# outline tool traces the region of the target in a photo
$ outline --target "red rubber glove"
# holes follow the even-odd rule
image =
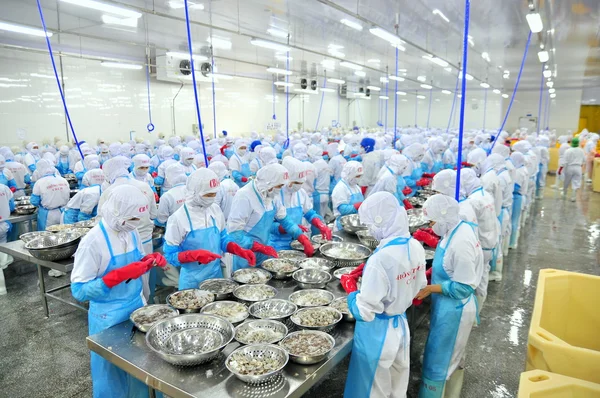
[[[155,172],[151,173],[151,175],[154,179],[155,178],[159,175],[158,174],[155,170]]]
[[[248,180],[248,178],[246,177],[242,177],[241,180],[241,182],[246,183]]]
[[[341,284],[344,290],[349,294],[358,290],[357,284],[359,276],[355,275],[346,274],[341,276],[340,281]]]
[[[160,199],[159,195],[156,193],[154,193],[154,197],[155,201],[156,202],[158,203]]]
[[[367,186],[360,186],[361,191],[364,197],[364,195],[365,195],[368,188]]]
[[[419,241],[424,243],[429,246],[433,248],[437,247],[438,241],[439,243],[439,238],[428,233],[422,230],[418,230],[413,234],[413,238],[414,238]]]
[[[362,202],[358,202],[353,205],[356,210],[358,211],[359,208],[362,204]]]
[[[432,267],[428,269],[425,274],[426,274],[426,279],[427,277],[428,284],[431,284],[431,280],[433,268]]]
[[[428,178],[432,178],[437,174],[435,173],[425,173],[424,172],[423,177]]]
[[[420,187],[423,187],[429,185],[431,182],[432,181],[426,178],[422,178],[416,182],[416,185]]]
[[[359,276],[359,277],[362,276],[365,265],[365,263],[363,263],[361,264],[348,274],[348,275]]]
[[[564,167],[560,167],[558,171],[558,175],[561,175],[563,168]]]
[[[358,156],[358,154],[352,154],[351,153],[350,158],[354,158]]]
[[[101,278],[108,288],[112,288],[117,285],[121,283],[130,279],[136,279],[140,277],[148,271],[152,266],[154,262],[154,259],[146,259],[148,260],[134,262],[118,269],[109,272]]]
[[[225,156],[225,153],[224,152],[227,147],[227,143],[226,145],[223,145],[220,149],[221,154],[224,156]]]
[[[465,161],[461,162],[461,165],[464,167],[471,167],[473,166],[469,163]]]
[[[227,252],[238,256],[245,259],[251,267],[256,266],[256,258],[254,253],[250,250],[244,249],[234,242],[229,242],[226,248]]]
[[[408,187],[405,187],[402,191],[403,194],[406,195],[410,195],[413,191],[410,187],[406,186]]]
[[[316,227],[321,232],[322,238],[328,241],[332,241],[332,233],[331,229],[328,228],[321,219],[314,217],[311,223],[314,227]]]
[[[202,264],[207,264],[217,259],[221,258],[221,256],[206,250],[199,249],[197,250],[191,250],[182,252],[178,254],[178,259],[180,263],[198,262]]]
[[[298,224],[298,227],[305,233],[309,232],[310,229],[307,227],[301,224]]]
[[[298,237],[298,241],[303,245],[304,249],[304,253],[305,253],[307,257],[312,257],[314,253],[314,249],[309,239],[306,235],[301,235]]]
[[[212,156],[207,156],[207,160],[210,162],[212,160]]]
[[[149,259],[151,259],[155,262],[152,264],[162,268],[166,266],[167,265],[167,261],[165,257],[162,254],[158,253],[152,253],[143,257],[141,261],[145,261]]]
[[[283,234],[287,234],[287,232],[283,227],[282,225],[279,225],[278,229],[279,233],[283,235]]]
[[[420,229],[426,232],[435,237],[438,237],[437,233],[436,235],[432,228],[422,228]]]
[[[324,151],[322,152],[322,156],[328,156],[328,152]]]
[[[403,203],[406,211],[407,210],[413,209],[413,208],[412,204],[407,200],[409,199],[405,199],[404,198]]]
[[[9,188],[12,193],[16,192],[16,187],[11,187]]]
[[[256,253],[257,252],[271,257],[278,258],[278,256],[277,252],[273,247],[261,244],[257,242],[254,242],[252,247],[251,250]]]

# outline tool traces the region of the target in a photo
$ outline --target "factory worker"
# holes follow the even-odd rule
[[[403,150],[403,154],[409,159],[409,166],[405,171],[403,176],[407,186],[411,188],[412,192],[407,196],[411,197],[415,195],[418,186],[422,186],[426,185],[422,178],[423,174],[422,162],[425,152],[425,148],[422,144],[414,143]]]
[[[14,197],[17,198],[21,197],[25,195],[25,190],[26,184],[31,184],[31,177],[29,173],[27,168],[21,163],[15,161],[15,157],[13,153],[10,149],[6,147],[0,148],[0,153],[4,156],[6,161],[5,168],[12,173],[14,179],[16,184],[16,190],[14,193]]]
[[[398,203],[406,209],[412,209],[412,205],[408,201],[405,195],[410,193],[410,188],[407,187],[402,175],[410,163],[405,156],[400,154],[396,154],[391,156],[379,173],[377,181],[371,192],[390,192],[398,201]]]
[[[186,183],[186,203],[168,219],[165,235],[164,253],[170,264],[181,268],[178,289],[197,288],[200,283],[208,279],[223,277],[219,259],[224,251],[239,256],[253,266],[256,260],[253,252],[242,248],[230,238],[227,232],[225,219],[222,211],[215,203],[219,185],[218,176],[211,170],[205,168],[196,171],[190,175]]]
[[[4,156],[0,155],[0,183],[8,187],[12,193],[16,192],[17,188],[16,182],[12,173],[6,166],[6,161]]]
[[[250,170],[253,176],[255,175],[259,169],[263,167],[264,165],[277,163],[277,155],[275,150],[271,147],[261,147],[257,152],[255,157],[250,163]]]
[[[148,272],[154,265],[165,266],[167,262],[161,254],[153,253],[145,256],[140,237],[136,228],[144,214],[148,212],[144,195],[128,186],[119,186],[114,189],[112,194],[101,210],[102,221],[88,232],[82,239],[74,256],[74,265],[71,277],[71,290],[74,298],[79,301],[89,301],[88,321],[90,336],[129,319],[131,313],[145,304],[142,295],[142,283],[140,277]],[[95,353],[91,353],[91,374],[93,386],[93,397],[100,398],[109,397],[146,396],[148,390],[147,386]]]
[[[128,158],[132,158],[134,155],[135,154],[133,146],[129,143],[122,143],[120,149],[120,156],[123,156]]]
[[[186,176],[184,168],[180,163],[176,162],[167,167],[166,174],[171,182],[174,184],[172,188],[162,196],[158,205],[157,216],[153,223],[160,227],[166,227],[166,224],[169,217],[185,203],[185,185],[188,177]]]
[[[169,146],[163,146],[161,152],[163,160],[162,163],[158,166],[157,175],[154,179],[155,185],[161,187],[161,195],[168,191],[172,187],[170,182],[165,179],[165,172],[167,167],[174,163],[178,162],[173,158],[174,154],[173,148]]]
[[[82,144],[80,147],[82,151],[84,158],[76,162],[73,168],[73,172],[77,179],[79,188],[83,187],[82,186],[82,180],[83,176],[88,169],[86,167],[85,159],[91,156],[94,156],[89,160],[98,160],[97,155],[93,154],[93,150],[86,145]]]
[[[510,148],[508,146],[501,144],[496,144],[492,150],[492,154],[498,154],[505,159],[505,165],[510,175],[511,179],[515,179],[515,167],[512,161]]]
[[[268,246],[269,234],[274,223],[278,221],[285,231],[295,239],[303,233],[293,221],[288,218],[285,206],[281,203],[280,192],[284,185],[288,183],[289,175],[285,167],[278,164],[272,164],[263,167],[259,170],[255,179],[239,190],[233,200],[230,214],[227,223],[227,229],[232,239],[242,247],[251,250],[256,253],[256,264],[260,265],[268,256],[277,258],[277,252],[273,247]],[[234,257],[233,271],[248,267],[248,262],[238,257]]]
[[[134,155],[147,154],[147,148],[145,144],[141,143],[137,143],[134,147]]]
[[[515,166],[513,198],[513,205],[511,215],[511,235],[509,248],[516,249],[518,245],[518,239],[520,235],[520,222],[524,205],[527,200],[528,179],[528,172],[525,166],[525,157],[521,152],[516,152],[510,155],[511,163]]]
[[[458,143],[458,139],[454,138],[450,142],[448,149],[445,150],[442,156],[443,163],[444,165],[444,169],[454,169],[457,165]]]
[[[344,148],[343,155],[347,161],[352,160],[360,161],[361,159],[359,155],[359,142],[360,138],[353,134],[346,134],[343,139],[344,143],[346,144]]]
[[[111,158],[109,147],[105,144],[101,144],[99,147],[99,155],[98,153],[99,159],[100,165],[101,165],[106,161]]]
[[[36,164],[41,158],[39,151],[39,147],[37,143],[31,142],[26,145],[26,153],[23,158],[23,163],[29,170],[32,174],[36,168]]]
[[[73,224],[80,221],[88,220],[97,215],[97,207],[102,191],[101,184],[96,184],[82,189],[73,196],[66,205],[62,214],[61,223],[64,224]]]
[[[248,153],[250,163],[257,155],[258,151],[262,148],[262,144],[261,141],[252,137],[253,141],[250,144],[249,149],[249,153]]]
[[[96,159],[86,163],[90,169],[83,174],[82,183],[82,188],[97,185],[101,185],[105,182],[105,177],[103,172],[100,168],[100,164]]]
[[[410,359],[410,335],[406,312],[416,294],[427,285],[425,270],[425,255],[423,247],[410,237],[407,213],[399,204],[396,198],[388,192],[377,192],[368,197],[359,210],[360,221],[367,226],[374,237],[380,241],[379,246],[367,261],[363,269],[342,277],[342,284],[348,293],[348,308],[356,320],[352,352],[344,394],[345,398],[360,397],[406,397],[409,379]],[[362,271],[361,289],[357,292],[357,281]]]
[[[130,174],[131,178],[148,184],[151,189],[155,192],[154,181],[153,177],[149,174],[150,164],[150,158],[145,154],[138,154],[133,157],[133,170]]]
[[[357,213],[360,206],[365,199],[360,188],[357,184],[363,173],[363,169],[361,163],[354,161],[349,161],[344,165],[341,176],[341,179],[335,187],[332,193],[332,200],[333,212],[336,219],[335,228],[335,232],[342,229],[339,219],[342,216]]]
[[[331,170],[322,155],[323,152],[321,147],[316,145],[311,145],[308,149],[307,153],[310,161],[315,171],[315,177],[313,181],[314,189],[312,193],[313,208],[323,219],[331,213],[329,206],[329,189],[331,178]],[[317,233],[317,229],[313,227],[313,234]]]
[[[331,171],[332,175],[331,176],[330,191],[331,193],[341,178],[342,171],[344,166],[347,162],[345,158],[341,155],[338,143],[332,143],[327,146],[328,155],[330,158],[329,163],[329,167]]]
[[[69,183],[63,178],[55,174],[56,170],[52,164],[45,159],[37,161],[36,170],[40,176],[33,188],[31,199],[31,204],[39,208],[37,216],[38,231],[44,231],[48,226],[55,225],[60,223],[62,209],[68,202],[70,198],[70,190]]]
[[[363,175],[358,183],[364,196],[368,196],[368,195],[377,181],[377,177],[383,163],[381,153],[380,151],[375,151],[375,140],[372,138],[363,138],[360,144],[360,154],[362,158],[363,171]]]
[[[433,265],[431,285],[426,286],[415,297],[421,300],[432,294],[430,330],[425,348],[422,381],[419,398],[440,397],[459,397],[464,376],[465,356],[466,347],[471,330],[476,319],[477,305],[474,295],[476,287],[480,284],[483,272],[483,254],[478,239],[471,226],[460,220],[458,203],[452,198],[438,194],[427,199],[423,206],[423,215],[433,222],[432,228],[436,234],[442,238],[436,249]]]
[[[225,138],[225,142],[224,144],[220,149],[221,154],[227,158],[229,161],[234,154],[234,141],[232,137],[227,137]]]
[[[248,177],[250,177],[251,173],[247,151],[247,141],[243,139],[238,139],[235,144],[235,150],[234,154],[230,157],[229,162],[229,167],[231,171],[231,174],[234,180],[239,187],[245,186],[248,181]]]
[[[109,154],[111,158],[114,157],[119,156],[121,151],[121,145],[119,142],[115,142],[113,143],[112,143],[108,146],[109,150]]]
[[[314,225],[322,234],[326,239],[331,240],[331,231],[327,228],[322,219],[313,209],[313,202],[311,197],[302,189],[305,179],[306,164],[305,163],[291,157],[286,157],[281,164],[287,169],[289,177],[288,181],[281,190],[279,196],[281,203],[286,208],[287,219],[294,223],[304,232],[308,232],[310,230],[302,224],[304,219],[310,224]],[[293,239],[279,222],[275,222],[272,227],[269,244],[277,250],[291,250],[290,244]],[[303,245],[305,254],[309,257],[314,254],[314,249],[310,241],[306,235],[300,235],[297,239]]]
[[[64,145],[60,147],[59,154],[57,158],[57,162],[56,167],[59,171],[61,175],[69,174],[73,172],[72,171],[70,167],[69,158],[69,147],[65,145]]]
[[[583,171],[582,167],[585,165],[585,153],[579,146],[579,137],[574,137],[571,142],[571,148],[565,151],[563,162],[559,170],[559,174],[564,173],[564,180],[562,196],[565,197],[570,184],[572,191],[571,201],[576,201],[576,196],[577,190],[581,187],[581,183]]]
[[[537,141],[537,148],[539,152],[539,159],[538,157],[539,164],[538,173],[536,179],[536,198],[542,198],[544,189],[546,184],[546,178],[548,171],[548,166],[550,159],[549,151],[550,143],[550,139],[546,136],[540,136]]]
[[[490,194],[493,198],[495,207],[496,217],[500,216],[502,205],[502,192],[500,188],[500,184],[495,170],[487,164],[487,155],[486,151],[480,148],[477,148],[470,152],[467,158],[467,162],[473,166],[472,168],[480,179],[484,190]]]
[[[194,158],[196,154],[194,150],[190,148],[185,147],[180,150],[180,163],[184,166],[185,172],[187,176],[191,175],[193,172],[197,170],[196,166],[194,164]],[[170,182],[169,184],[171,187],[172,185]]]
[[[228,220],[234,198],[240,188],[233,181],[230,176],[230,173],[226,166],[221,161],[211,162],[208,168],[216,173],[220,182],[219,189],[216,198],[216,202],[222,210],[226,220]]]
[[[308,156],[307,151],[308,153],[308,147],[303,143],[296,143],[293,147],[293,152],[292,156],[297,159],[301,161],[308,161]]]
[[[588,138],[583,149],[586,156],[586,165],[587,183],[592,183],[593,169],[593,163],[596,153],[597,144],[600,138],[598,134],[594,133],[590,133]],[[546,137],[542,136],[538,141],[538,148],[542,149],[549,147],[549,140],[548,142],[548,146],[545,146],[546,142],[541,141]]]
[[[570,148],[570,136],[563,135],[558,137],[559,149],[559,153],[558,168],[564,167],[564,155],[566,151]],[[557,173],[558,175],[555,183],[552,188],[560,188],[560,190],[563,190],[563,186],[564,176],[561,171],[561,173]]]
[[[429,143],[429,147],[426,152],[422,160],[423,169],[426,173],[431,174],[437,173],[443,169],[444,165],[443,154],[446,148],[444,141],[440,138],[435,138]]]
[[[0,184],[0,244],[7,243],[7,237],[12,228],[12,224],[8,220],[11,213],[15,210],[15,205],[12,191],[6,186]],[[13,257],[4,253],[0,253],[0,295],[7,294],[6,290],[3,271],[7,266],[13,262]]]
[[[205,168],[206,168],[207,165],[206,164],[205,158],[203,153],[198,153],[194,155],[194,158],[192,163],[195,168],[196,166],[196,169]]]

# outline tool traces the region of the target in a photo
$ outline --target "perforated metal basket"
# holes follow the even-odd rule
[[[379,244],[379,241],[374,238],[369,232],[368,230],[360,230],[362,231],[357,231],[356,235],[361,243],[366,246],[372,250],[376,249]]]
[[[288,300],[278,299],[272,299],[260,302],[250,305],[249,312],[253,317],[261,319],[276,320],[283,321],[296,312],[297,306]]]
[[[233,324],[238,324],[244,321],[249,316],[249,312],[247,307],[243,304],[235,301],[217,301],[207,305],[202,308],[201,313],[206,314],[211,314],[217,316],[222,316],[226,319]],[[226,311],[229,309],[235,309],[231,315],[225,316],[222,311]]]
[[[49,236],[53,235],[53,233],[48,231],[33,231],[35,232],[31,232],[25,233],[19,236],[19,237],[25,244],[36,238],[45,236]]]
[[[245,268],[235,271],[232,275],[232,279],[236,282],[242,284],[264,284],[268,282],[272,277],[271,273],[265,270],[257,268]],[[255,276],[255,280],[249,280],[248,278],[253,277],[251,276]]]
[[[321,289],[325,287],[332,277],[327,271],[323,271],[318,269],[300,269],[292,274],[292,278],[296,281],[299,287],[303,289]]]
[[[260,384],[268,382],[278,376],[287,363],[289,359],[287,352],[281,347],[275,345],[265,344],[255,344],[239,348],[231,353],[226,360],[225,364],[228,370],[233,373],[236,377],[245,382],[251,384]],[[260,375],[254,375],[244,374],[237,360],[241,357],[249,360],[256,359],[262,361],[270,361],[276,364],[275,369]]]
[[[304,308],[297,311],[290,319],[292,323],[301,329],[313,330],[317,330],[325,332],[329,332],[339,323],[342,318],[342,313],[334,308],[323,306],[318,307],[314,307]],[[302,314],[316,314],[319,312],[328,312],[332,314],[334,318],[334,321],[325,325],[314,326],[306,324],[303,324],[300,318]]]
[[[275,344],[284,338],[288,333],[288,328],[281,322],[273,320],[253,320],[244,323],[238,326],[235,331],[235,340],[242,344],[247,345],[259,343],[264,344]],[[256,338],[262,338],[263,336],[267,341],[254,342],[249,339]]]
[[[324,271],[329,272],[335,267],[334,263],[324,258],[320,258],[312,257],[314,258],[309,258],[302,261],[297,264],[303,269],[316,269]]]
[[[303,365],[311,365],[322,361],[326,358],[328,354],[335,346],[335,339],[330,335],[324,332],[313,330],[303,330],[291,333],[284,339],[279,344],[287,351],[291,361]],[[307,336],[319,338],[329,343],[329,349],[323,352],[319,352],[318,354],[310,355],[295,354],[288,344],[295,336]]]
[[[278,291],[273,287],[268,285],[262,284],[249,284],[240,286],[234,290],[233,294],[235,298],[243,302],[252,303],[267,300],[276,296]],[[264,290],[265,296],[257,294],[260,288],[261,293]],[[250,295],[255,294],[254,297]]]
[[[343,238],[339,236],[335,235],[332,235],[332,237],[331,241],[325,240],[320,234],[316,234],[311,237],[311,241],[314,243],[321,245],[330,242],[342,242]]]
[[[264,261],[261,265],[262,268],[268,271],[272,274],[275,279],[285,279],[291,277],[292,273],[299,269],[296,262],[286,259],[272,258]],[[281,269],[283,265],[290,269],[289,271]]]
[[[234,281],[230,279],[216,278],[203,281],[199,286],[199,289],[209,291],[215,295],[215,300],[225,300],[231,297],[233,292],[239,285]]]
[[[182,366],[193,366],[208,362],[216,357],[226,345],[230,343],[234,336],[234,326],[225,319],[217,316],[205,314],[185,314],[158,322],[152,326],[146,335],[146,342],[149,348],[164,360],[172,364]]]
[[[365,262],[372,252],[369,248],[363,245],[354,243],[344,242],[340,243],[329,243],[321,246],[320,249],[322,256],[331,261],[338,267],[342,267],[357,266]],[[337,257],[335,252],[340,250],[337,249],[345,249],[357,253],[356,258],[343,258]]]
[[[351,215],[341,216],[339,220],[342,227],[345,232],[352,234],[356,234],[357,231],[367,229],[366,225],[362,224],[360,221],[358,214],[349,214]]]
[[[180,315],[178,311],[170,306],[165,304],[155,304],[151,305],[147,305],[136,310],[130,315],[130,319],[137,329],[145,333],[156,323],[164,319],[165,319]],[[154,316],[156,320],[152,321],[148,321]],[[162,313],[159,316],[158,313]]]
[[[289,300],[293,303],[299,307],[310,307],[325,306],[330,304],[334,299],[334,295],[330,292],[325,290],[317,289],[307,289],[294,292],[289,296]],[[322,302],[315,302],[309,303],[306,301],[312,297],[317,297]]]

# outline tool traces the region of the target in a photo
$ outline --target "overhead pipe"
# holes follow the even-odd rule
[[[460,180],[462,161],[462,153],[464,129],[465,106],[466,94],[466,81],[468,53],[468,35],[469,29],[470,7],[470,0],[465,0],[465,15],[464,28],[463,47],[462,70],[462,83],[461,81],[462,91],[460,109],[460,116],[458,142],[457,172],[455,197],[456,201],[460,201]]]
[[[430,90],[429,102],[427,119],[426,128],[429,129],[430,121],[431,108],[433,96],[433,92],[434,91]]]

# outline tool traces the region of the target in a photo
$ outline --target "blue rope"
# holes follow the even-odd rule
[[[388,110],[389,96],[388,91],[389,79],[387,83],[386,81],[386,97],[388,97],[388,100],[385,101],[385,123],[384,130],[387,134],[388,116]]]
[[[483,130],[485,131],[486,120],[487,104],[487,100],[488,90],[486,87],[484,95],[484,105],[483,122]]]
[[[324,93],[322,90],[322,94],[319,109],[318,116],[315,128],[315,131],[317,131],[320,118],[323,104],[324,98]],[[326,77],[324,77],[324,81],[323,85],[324,89],[326,86]]]
[[[518,87],[528,52],[529,43],[530,44],[532,33],[530,29],[522,61],[515,85],[507,111],[501,126],[498,131],[497,136],[498,137],[504,128],[514,101],[514,100]],[[489,154],[492,150],[498,140],[495,139],[488,153]]]
[[[153,123],[152,122],[151,105],[150,90],[150,65],[149,60],[148,58],[147,68],[146,66],[147,87],[148,110],[149,123],[147,125],[147,131],[150,132],[154,131],[155,127]]]
[[[468,35],[469,29],[470,7],[470,0],[465,0],[465,19],[464,26],[463,49],[462,74],[462,83],[461,81],[462,90],[460,110],[460,118],[458,139],[459,141],[458,146],[457,169],[455,198],[458,202],[460,198],[460,179],[462,159],[462,151],[464,128],[465,105],[466,93],[466,80],[468,52]]]
[[[547,93],[546,113],[546,119],[545,121],[546,129],[549,129],[550,108],[550,101],[551,103],[550,93]]]
[[[545,68],[546,63],[542,63],[542,70],[540,88],[539,102],[538,111],[538,116],[536,126],[536,136],[540,135],[539,134],[540,127],[543,126],[542,123],[542,113],[541,115],[542,110],[543,96],[544,81],[544,77],[543,73]]]
[[[216,110],[216,100],[215,85],[214,76],[215,75],[211,75],[212,85],[212,91],[213,113],[213,124],[214,138],[218,137],[217,136],[217,131]],[[213,48],[211,44],[211,56],[212,62],[211,60],[212,65],[211,69],[213,74],[214,74],[215,71],[214,66],[214,56],[212,56],[212,54]]]
[[[452,105],[449,119],[446,131],[446,135],[448,132],[454,115],[455,101],[456,103],[457,93],[458,89],[459,75],[457,75],[454,93]],[[460,70],[459,73],[460,75]]]
[[[397,134],[397,124],[398,102],[398,97],[397,93],[398,89],[398,80],[395,80],[395,96],[394,94],[395,99],[394,120],[394,139],[392,144],[392,148],[396,148]],[[395,64],[395,76],[398,77],[398,58],[399,50],[397,46],[396,45],[396,49],[395,53],[396,57]]]
[[[44,17],[41,5],[39,0],[37,0],[37,5],[41,21],[45,34],[46,42],[54,73],[59,91],[65,112],[74,140],[77,146],[79,152],[81,156],[81,160],[83,163],[84,156],[80,147],[79,142],[76,136],[66,102],[60,81],[59,79],[51,45],[48,35]]]
[[[433,95],[433,91],[430,91],[430,97],[428,111],[427,121],[426,128],[429,129],[430,121],[431,106],[432,102]]]
[[[207,157],[201,117],[198,96],[196,81],[195,70],[193,58],[191,32],[189,19],[188,0],[184,0],[186,23],[187,34],[188,42],[188,48],[190,57],[193,85],[195,100],[196,113],[198,121],[198,125],[200,134],[203,152],[205,163],[207,166],[209,163]]]

